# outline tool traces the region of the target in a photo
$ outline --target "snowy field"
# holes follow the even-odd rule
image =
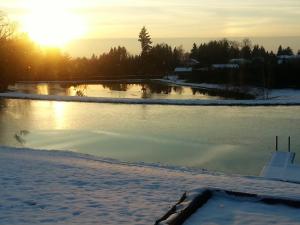
[[[170,206],[175,204],[183,192],[202,187],[210,187],[273,196],[300,199],[300,184],[280,182],[251,177],[227,176],[220,174],[212,174],[206,171],[170,167],[144,163],[132,164],[69,152],[49,151],[38,151],[27,149],[19,149],[0,147],[0,224],[96,224],[152,224],[168,210]],[[235,216],[230,224],[235,224]]]

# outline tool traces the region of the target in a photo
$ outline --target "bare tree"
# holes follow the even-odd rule
[[[15,32],[15,25],[9,21],[9,20],[6,15],[2,12],[0,10],[0,41],[5,40],[6,40],[12,37]]]

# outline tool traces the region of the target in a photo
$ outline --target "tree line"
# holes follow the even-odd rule
[[[59,49],[53,48],[41,48],[36,44],[25,34],[17,34],[9,23],[4,22],[4,16],[0,16],[0,73],[1,85],[18,81],[42,81],[65,80],[77,80],[106,79],[110,79],[126,77],[138,77],[143,78],[160,77],[169,73],[181,62],[185,53],[181,47],[177,47],[173,48],[167,44],[163,43],[152,46],[151,38],[146,29],[147,28],[143,28],[139,36],[139,40],[141,44],[141,54],[137,55],[130,54],[126,48],[122,46],[112,47],[109,52],[98,55],[93,54],[90,58],[84,57],[73,58],[66,54],[63,54]]]
[[[231,83],[242,84],[236,80],[243,80],[243,83],[257,84],[260,85],[267,82],[279,86],[278,84],[288,85],[293,84],[300,86],[299,76],[295,75],[299,72],[299,65],[292,65],[286,64],[279,66],[276,60],[277,55],[293,55],[294,53],[290,47],[284,48],[280,46],[277,53],[269,52],[265,50],[263,46],[252,45],[250,40],[246,39],[240,43],[226,39],[199,44],[194,44],[190,52],[186,52],[180,47],[172,48],[169,44],[163,43],[153,45],[150,35],[145,27],[142,28],[138,37],[141,47],[141,53],[136,55],[130,54],[126,48],[122,46],[112,47],[109,52],[98,55],[93,54],[90,58],[84,57],[73,58],[57,49],[49,48],[41,48],[36,44],[25,34],[19,34],[5,16],[0,15],[0,78],[2,86],[8,83],[12,83],[16,81],[31,81],[72,80],[112,79],[127,78],[146,78],[161,77],[172,73],[177,66],[186,66],[185,62],[190,58],[197,59],[200,63],[196,66],[195,71],[189,79],[204,82]],[[201,72],[200,68],[207,68],[216,63],[227,63],[234,58],[242,58],[251,60],[251,64],[243,67],[239,72],[226,71],[224,77],[221,76],[222,72]],[[238,76],[231,75],[238,72]],[[264,77],[263,83],[261,77]]]
[[[212,41],[198,45],[194,44],[189,56],[199,61],[199,69],[194,70],[193,76],[188,77],[191,81],[198,82],[222,83],[240,86],[245,85],[252,85],[268,87],[300,87],[300,49],[298,52],[299,57],[297,58],[290,46],[285,48],[280,45],[276,53],[272,51],[268,51],[262,46],[252,44],[251,40],[245,38],[242,42],[232,41],[225,39],[216,41]],[[204,68],[211,68],[210,66],[214,64],[239,64],[239,68],[215,69],[202,70]],[[286,59],[290,56],[295,56],[295,58]],[[285,58],[280,61],[280,57]]]

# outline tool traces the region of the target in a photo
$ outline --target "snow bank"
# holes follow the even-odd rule
[[[155,165],[127,163],[69,152],[49,151],[38,151],[27,149],[17,149],[5,147],[0,147],[0,224],[109,224],[153,224],[170,206],[176,202],[185,191],[201,187],[213,187],[236,191],[300,199],[300,185],[268,180],[261,178],[218,175],[202,173],[198,170],[185,170],[178,168],[171,168]]]
[[[272,89],[271,91],[270,89],[269,98],[271,98],[285,100],[291,99],[295,99],[299,100],[300,98],[300,90],[298,89]]]
[[[175,225],[182,224],[186,225],[211,224],[233,224],[254,225],[259,224],[269,225],[276,224],[286,224],[295,225],[300,223],[300,215],[297,213],[300,207],[300,201],[286,198],[276,198],[268,196],[263,196],[252,194],[209,188],[202,188],[184,194],[178,203],[161,219],[156,222],[156,224],[163,225]]]
[[[300,220],[299,209],[290,207],[283,205],[269,205],[256,201],[247,200],[239,198],[234,198],[222,195],[218,195],[213,197],[200,209],[187,220],[184,224],[185,225],[220,224],[227,224],[223,221],[230,221],[231,224],[256,225],[279,225],[283,224],[296,225],[300,224]]]
[[[157,81],[168,84],[182,86],[188,86],[188,87],[204,89],[209,90],[222,90],[226,91],[227,90],[231,90],[235,91],[240,89],[240,87],[221,84],[199,83],[189,83],[183,80],[179,80],[177,78],[173,79],[156,79],[156,82]],[[291,89],[285,88],[287,89],[269,89],[268,92],[268,97],[270,100],[274,99],[279,100],[286,100],[290,101],[299,102],[300,100],[300,90],[298,89]],[[256,87],[251,86],[247,86],[244,88],[257,97],[258,100],[263,100],[265,96],[260,96],[260,92],[264,91],[263,90],[263,89]],[[241,92],[243,91],[242,89]]]
[[[28,94],[13,92],[7,93],[0,93],[0,98],[21,99],[39,100],[56,101],[78,102],[97,103],[101,103],[124,104],[137,104],[160,105],[168,105],[203,106],[280,106],[295,106],[300,105],[300,99],[281,99],[259,100],[211,100],[189,99],[141,99],[119,98],[93,97],[65,96],[46,95]]]
[[[211,89],[226,90],[229,88],[234,88],[227,85],[218,84],[202,83],[189,83],[184,80],[173,79],[169,79],[169,76],[168,79],[156,79],[153,81],[158,81],[163,83],[175,85],[182,86],[186,86],[194,88],[208,89],[207,90]]]

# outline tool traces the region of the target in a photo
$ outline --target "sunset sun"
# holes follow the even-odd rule
[[[77,38],[81,37],[85,32],[85,25],[83,19],[79,16],[72,12],[70,5],[57,0],[49,1],[42,1],[34,0],[27,4],[28,13],[24,19],[23,24],[23,28],[26,33],[37,43],[43,46],[55,46],[57,47],[62,46],[71,40]]]

